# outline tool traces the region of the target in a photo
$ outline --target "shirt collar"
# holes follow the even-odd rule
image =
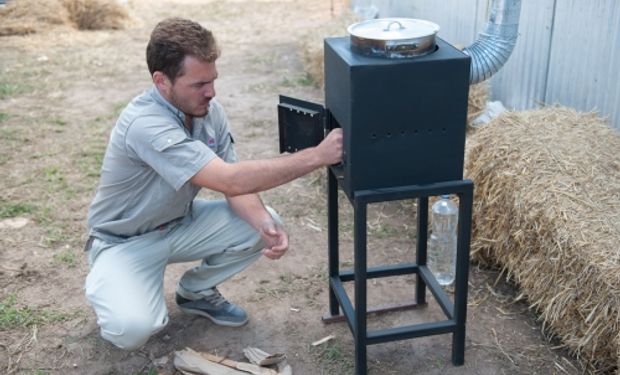
[[[162,96],[158,89],[153,85],[149,91],[149,94],[153,100],[157,103],[161,105],[179,119],[181,124],[185,124],[185,114],[180,110],[174,106]]]

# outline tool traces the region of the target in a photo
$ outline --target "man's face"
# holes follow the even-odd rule
[[[176,80],[172,84],[166,77],[164,87],[160,87],[160,91],[169,102],[181,110],[184,114],[196,117],[203,117],[208,113],[209,107],[209,103],[215,95],[214,82],[218,74],[216,68],[215,62],[204,62],[188,55],[184,60],[181,75],[177,76]]]

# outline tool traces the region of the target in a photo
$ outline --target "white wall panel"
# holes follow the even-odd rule
[[[475,38],[476,32],[475,28],[477,9],[477,0],[455,0],[433,1],[423,1],[419,0],[414,2],[414,17],[429,20],[436,23],[440,26],[439,36],[450,43],[459,46],[464,47],[472,43]]]
[[[554,32],[552,40],[547,89],[545,97],[547,103],[551,104],[558,103],[586,111],[597,109],[604,115],[609,115],[612,125],[620,131],[620,1],[614,0],[564,0],[557,2]]]

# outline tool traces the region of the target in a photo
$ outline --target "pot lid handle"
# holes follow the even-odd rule
[[[405,27],[398,21],[394,20],[389,23],[388,24],[385,28],[384,31],[388,32],[392,30],[391,29],[392,25],[396,24],[399,26],[398,29],[399,30],[405,29]]]

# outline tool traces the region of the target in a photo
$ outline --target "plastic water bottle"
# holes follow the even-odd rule
[[[442,195],[440,200],[436,201],[432,206],[432,232],[428,241],[427,252],[427,264],[429,268],[434,275],[440,285],[449,285],[453,283],[455,278],[456,260],[457,238],[458,208],[456,204],[451,200],[449,195]]]

